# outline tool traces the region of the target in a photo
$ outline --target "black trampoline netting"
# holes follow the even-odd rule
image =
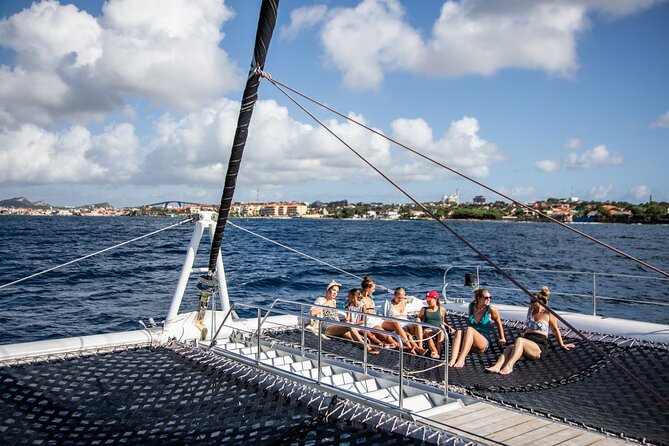
[[[215,355],[206,355],[197,349],[177,346],[130,349],[116,352],[0,367],[0,444],[22,445],[45,444],[242,444],[349,445],[360,444],[403,445],[432,443],[441,444],[467,444],[462,440],[385,415],[376,416],[374,425],[332,418],[326,414],[351,403]],[[378,425],[405,425],[412,424],[414,436],[405,436],[406,430],[379,430]]]
[[[568,341],[578,345],[574,350],[562,351],[551,335],[548,358],[538,361],[519,361],[510,375],[488,374],[483,369],[492,365],[503,350],[493,337],[492,347],[485,353],[468,355],[465,366],[461,369],[449,368],[449,385],[458,387],[468,394],[599,431],[656,444],[669,444],[669,420],[666,407],[595,351],[588,343],[567,333]],[[663,344],[641,343],[637,341],[593,334],[589,337],[605,351],[616,358],[665,398],[669,400],[669,347]],[[409,378],[442,386],[444,378],[444,368],[431,359],[404,354],[404,363]],[[362,362],[362,350],[348,341],[333,339],[323,342],[323,348],[332,356],[345,361]],[[397,373],[399,352],[395,351],[383,351],[379,356],[368,356],[369,363],[385,372]],[[271,337],[298,347],[301,337],[299,329],[273,333]],[[521,325],[507,321],[505,325],[506,338],[511,342],[523,333]],[[447,322],[458,329],[466,326],[465,315],[447,314]],[[317,337],[307,332],[305,341],[308,349],[317,350]]]

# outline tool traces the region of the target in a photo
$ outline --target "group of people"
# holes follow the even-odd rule
[[[360,288],[349,289],[344,321],[349,325],[341,325],[335,302],[342,284],[333,281],[327,286],[325,296],[317,298],[310,312],[311,316],[322,318],[322,336],[343,337],[367,348],[369,354],[379,354],[381,348],[395,349],[399,347],[397,337],[401,339],[404,350],[412,354],[427,355],[435,359],[440,358],[445,340],[443,328],[453,339],[448,366],[458,368],[464,366],[467,355],[471,352],[484,353],[490,349],[492,341],[491,334],[493,327],[497,330],[497,343],[503,347],[507,343],[499,311],[491,303],[491,293],[486,289],[477,289],[474,293],[474,300],[469,304],[467,326],[462,330],[456,330],[445,322],[446,310],[441,306],[438,293],[434,290],[428,291],[425,296],[426,306],[422,307],[416,320],[430,326],[409,322],[406,307],[406,290],[401,287],[394,289],[393,299],[384,301],[383,315],[377,315],[373,295],[376,286],[370,276],[364,276]],[[556,317],[547,310],[548,299],[550,295],[549,287],[544,287],[530,299],[523,335],[507,347],[493,366],[486,368],[487,372],[505,374],[511,373],[516,362],[523,359],[532,360],[543,359],[547,354],[549,327],[564,350],[573,348],[574,344],[564,343],[558,327]],[[370,327],[375,330],[362,330],[350,325]]]

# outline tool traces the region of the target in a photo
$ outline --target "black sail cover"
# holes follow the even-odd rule
[[[279,0],[263,0],[261,8],[256,37],[253,58],[245,88],[243,93],[236,131],[227,170],[224,187],[219,208],[217,224],[212,243],[208,267],[208,276],[211,280],[216,267],[217,257],[223,238],[224,231],[232,202],[242,157],[248,134],[248,128],[256,101],[260,78],[258,70],[263,70],[269,46],[275,25],[278,9]]]

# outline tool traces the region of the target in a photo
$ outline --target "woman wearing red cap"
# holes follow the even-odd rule
[[[418,318],[419,321],[439,327],[443,327],[450,332],[454,330],[444,321],[445,311],[440,305],[439,295],[435,290],[431,290],[426,293],[425,299],[428,306],[421,309]],[[427,340],[430,356],[434,359],[440,359],[441,349],[444,343],[444,333],[440,330],[436,329],[424,328],[417,325],[417,335],[418,339],[423,339]]]

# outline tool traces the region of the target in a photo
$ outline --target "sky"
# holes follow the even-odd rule
[[[277,80],[523,203],[552,197],[641,202],[669,200],[669,2],[658,0],[509,0],[411,1],[387,0],[313,1],[283,0],[264,70]],[[118,208],[173,200],[203,203],[219,203],[244,84],[250,66],[260,0],[115,0],[43,1],[1,0],[0,5],[0,199],[22,196],[56,205],[81,205],[106,201]],[[260,87],[234,201],[333,201],[403,203],[410,201],[264,79]],[[434,201],[458,191],[463,203],[480,194],[492,202],[500,197],[406,151],[344,119],[303,100],[305,106],[350,145],[420,201]]]

